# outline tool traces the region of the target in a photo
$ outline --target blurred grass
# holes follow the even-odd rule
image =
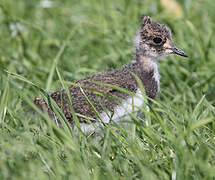
[[[116,1],[86,0],[59,0],[54,1],[51,8],[43,8],[39,0],[0,0],[0,7],[0,119],[0,179],[58,179],[180,179],[215,179],[215,173],[215,88],[215,10],[215,5],[212,0],[181,0],[177,1],[180,8],[180,16],[159,1],[143,0],[120,0]],[[160,60],[161,88],[161,95],[146,116],[142,124],[137,116],[134,120],[136,131],[130,131],[113,124],[104,129],[104,137],[98,142],[91,137],[87,137],[81,134],[77,137],[60,129],[46,116],[40,118],[28,112],[28,105],[21,103],[25,100],[30,103],[29,99],[43,94],[30,83],[18,80],[4,71],[6,70],[19,75],[50,92],[62,87],[58,74],[53,70],[56,66],[64,80],[73,81],[94,73],[119,67],[133,59],[133,39],[138,27],[140,14],[148,14],[154,19],[167,24],[171,27],[176,44],[183,49],[189,56],[189,60],[174,56]]]

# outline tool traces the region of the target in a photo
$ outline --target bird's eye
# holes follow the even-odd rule
[[[153,40],[154,43],[158,45],[162,43],[162,39],[159,37],[154,37]]]

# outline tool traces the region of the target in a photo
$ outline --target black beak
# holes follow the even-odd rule
[[[171,49],[173,52],[172,53],[185,57],[188,57],[188,55],[182,50],[176,46],[175,46],[172,48]]]

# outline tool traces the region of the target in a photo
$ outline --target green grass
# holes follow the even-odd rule
[[[170,13],[157,1],[153,0],[84,0],[55,0],[52,8],[43,9],[38,0],[0,0],[0,7],[0,162],[0,179],[157,179],[215,179],[215,39],[215,3],[211,0],[178,0],[182,8],[182,15],[179,19],[175,17],[174,12]],[[49,118],[46,114],[34,115],[28,106],[34,107],[31,101],[32,98],[46,95],[32,84],[51,92],[64,86],[62,79],[68,81],[74,81],[100,71],[105,71],[122,66],[133,58],[133,39],[138,27],[141,14],[147,14],[160,22],[168,24],[173,31],[173,40],[189,55],[188,59],[174,56],[160,60],[161,88],[161,95],[156,99],[157,103],[153,104],[150,112],[146,113],[143,123],[134,115],[130,131],[113,124],[108,125],[104,130],[104,137],[99,141],[80,133],[77,137],[72,134],[72,130],[65,122],[62,128],[58,128]],[[18,24],[24,28],[19,32],[14,32],[13,27]],[[66,120],[62,116],[60,121]]]

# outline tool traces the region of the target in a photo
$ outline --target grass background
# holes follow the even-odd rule
[[[135,0],[111,0],[107,1],[97,0],[55,0],[50,8],[42,8],[42,1],[34,0],[0,0],[0,124],[0,179],[157,179],[215,179],[215,70],[215,5],[213,0],[177,0],[178,4],[171,9],[171,0],[167,1]],[[147,14],[171,27],[174,41],[189,55],[188,59],[174,56],[160,60],[161,88],[161,95],[157,99],[158,104],[154,104],[142,123],[135,116],[131,131],[115,125],[111,125],[104,129],[104,137],[97,143],[90,137],[80,134],[76,136],[66,130],[57,128],[47,117],[40,118],[29,112],[28,107],[24,102],[37,96],[41,96],[41,92],[31,84],[17,79],[27,79],[42,88],[50,92],[62,87],[59,77],[55,70],[55,66],[59,69],[61,76],[68,81],[73,81],[91,74],[116,68],[130,62],[133,57],[133,38],[138,28],[141,14]],[[17,74],[14,77],[6,71]]]

